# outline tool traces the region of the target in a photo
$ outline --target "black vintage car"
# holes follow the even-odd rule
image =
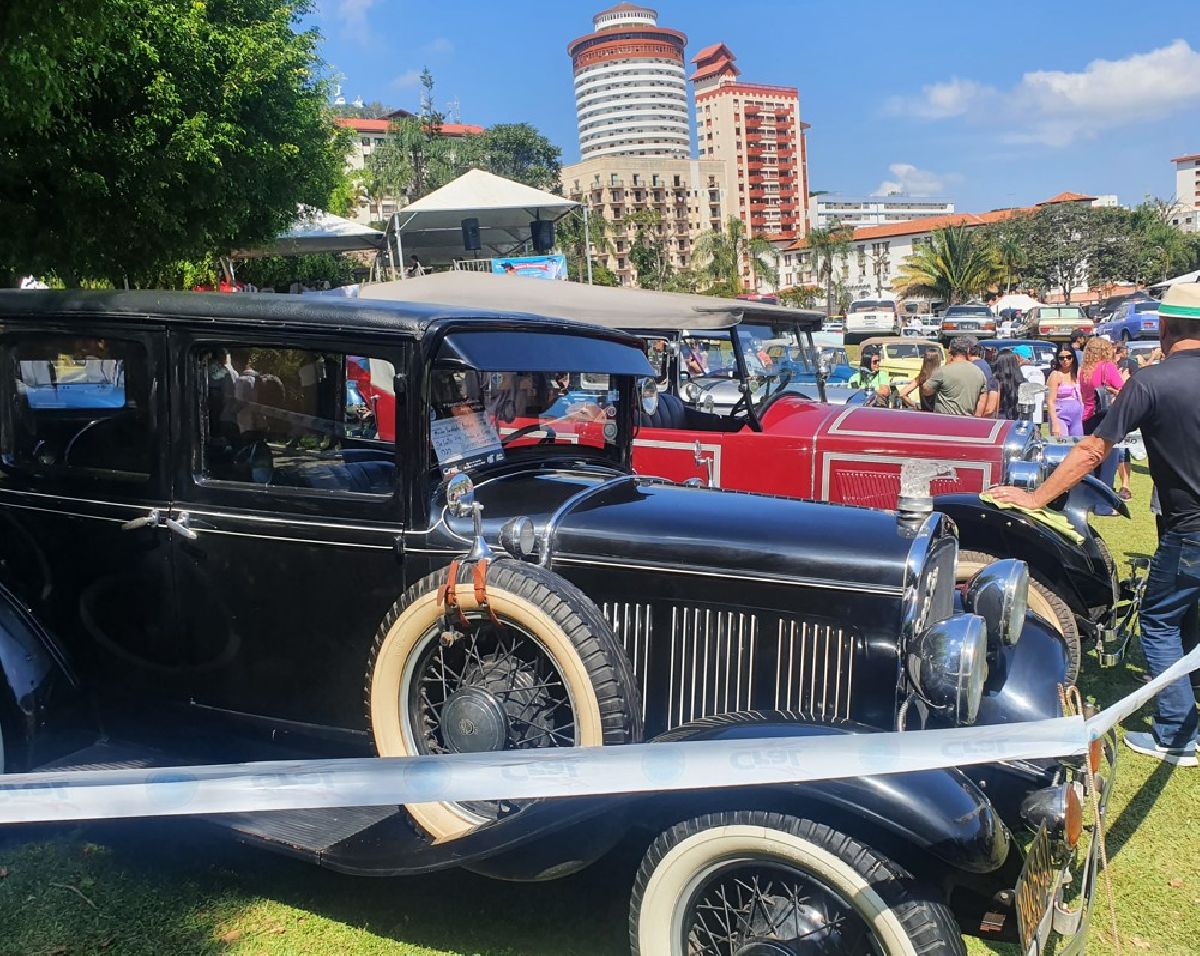
[[[692,740],[864,734],[1057,717],[1068,661],[1063,639],[1026,608],[1028,577],[1021,561],[998,562],[955,590],[956,530],[923,499],[901,514],[685,486],[630,473],[639,379],[651,372],[637,338],[532,316],[254,295],[0,292],[0,749],[6,769],[169,765],[293,756],[410,755]],[[509,879],[544,879],[589,865],[621,839],[641,840],[646,853],[632,893],[631,942],[636,953],[963,953],[960,931],[1039,946],[1051,927],[1083,946],[1097,855],[1080,847],[1083,775],[1077,762],[1009,763],[793,785],[633,797],[240,814],[213,820],[247,839],[348,873],[390,875],[458,866]],[[1063,879],[1079,868],[1084,878],[1074,909],[1061,904]],[[1038,831],[1028,852],[1015,835],[1027,826]]]

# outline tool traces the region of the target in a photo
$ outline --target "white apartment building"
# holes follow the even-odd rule
[[[1176,181],[1174,198],[1178,208],[1172,219],[1172,224],[1184,231],[1192,232],[1200,231],[1200,153],[1177,157],[1172,160],[1176,168]]]
[[[624,1],[593,16],[594,31],[571,42],[567,51],[572,58],[581,158],[587,160],[602,156],[631,155],[687,159],[691,150],[690,114],[684,69],[685,33],[657,26],[657,11]]]
[[[905,260],[922,245],[930,243],[936,231],[954,226],[976,227],[1002,221],[1017,214],[1031,212],[1043,206],[1060,203],[1085,202],[1094,206],[1098,198],[1068,191],[1029,207],[1001,209],[980,214],[958,213],[916,219],[896,223],[856,227],[843,253],[834,263],[834,280],[851,299],[898,295],[895,284]],[[780,248],[776,255],[780,289],[801,286],[824,286],[818,271],[820,265],[807,245],[807,239],[800,239]],[[1085,286],[1074,291],[1085,292]]]
[[[810,201],[811,224],[815,228],[828,228],[834,226],[856,228],[861,226],[882,225],[939,215],[946,215],[955,213],[955,205],[953,201],[928,197],[913,197],[898,195],[859,198],[832,194],[813,197]]]

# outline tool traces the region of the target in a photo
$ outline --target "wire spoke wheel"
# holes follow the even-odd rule
[[[836,891],[811,875],[785,863],[734,862],[712,872],[694,893],[683,922],[682,950],[691,956],[790,956],[794,954],[883,954],[864,918]]]
[[[410,756],[614,745],[641,738],[640,703],[626,658],[598,608],[565,579],[535,566],[501,559],[486,569],[486,589],[456,581],[454,601],[444,600],[448,571],[437,571],[414,584],[381,623],[368,670],[367,706],[377,752],[382,756]],[[477,827],[518,812],[526,802],[456,803],[436,800],[436,789],[430,802],[408,803],[407,811],[418,828],[433,839],[455,839]]]

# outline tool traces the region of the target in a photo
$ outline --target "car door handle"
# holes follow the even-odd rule
[[[189,527],[190,515],[188,512],[181,512],[177,519],[168,517],[165,521],[165,525],[172,533],[190,541],[195,541],[198,537],[197,533]]]
[[[121,530],[133,530],[149,526],[157,526],[161,524],[161,515],[159,509],[153,509],[145,515],[144,515],[125,522],[121,525]]]

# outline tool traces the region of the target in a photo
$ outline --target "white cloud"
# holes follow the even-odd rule
[[[888,170],[893,178],[882,181],[872,193],[873,196],[885,196],[895,194],[901,194],[915,197],[944,195],[947,181],[959,178],[952,174],[946,176],[905,163],[896,163],[889,165]]]
[[[455,49],[453,42],[449,38],[443,37],[438,37],[423,47],[423,51],[429,54],[438,55],[448,55],[453,53]]]
[[[884,107],[891,114],[929,120],[962,117],[969,122],[994,127],[1005,141],[1038,144],[1060,147],[1141,121],[1162,119],[1181,111],[1200,106],[1200,54],[1182,38],[1160,48],[1114,60],[1095,59],[1079,72],[1043,69],[1025,73],[1014,87],[1004,90],[957,78],[923,87],[919,95],[889,98]]]
[[[370,25],[368,15],[379,0],[326,0],[324,11],[325,17],[336,24],[343,35],[363,45],[368,45],[373,39],[372,29]]]
[[[918,96],[896,96],[888,99],[886,109],[890,114],[934,120],[957,116],[967,113],[976,103],[995,92],[991,88],[970,80],[956,79],[924,86]]]
[[[404,90],[414,88],[420,84],[422,71],[415,69],[411,69],[394,78],[389,85],[392,90]]]

